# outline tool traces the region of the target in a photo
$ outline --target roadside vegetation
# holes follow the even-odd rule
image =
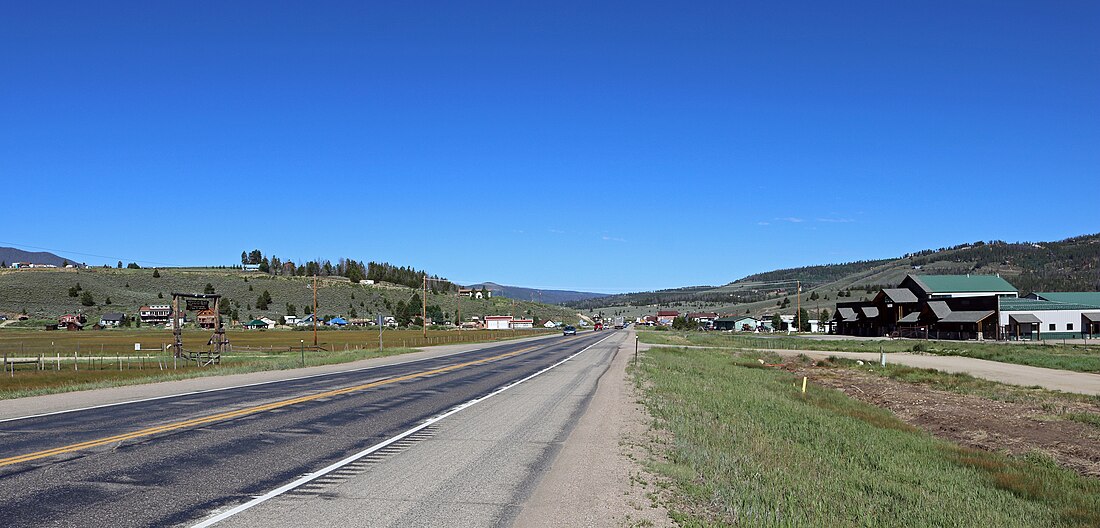
[[[798,350],[864,352],[907,352],[959,356],[1047,368],[1086,372],[1100,373],[1100,345],[1065,345],[1054,343],[1027,343],[1013,342],[989,343],[903,339],[887,340],[829,340],[782,336],[761,336],[754,334],[688,331],[673,331],[663,332],[641,331],[638,334],[642,342],[663,345],[682,345],[728,347],[750,350]]]
[[[292,331],[233,331],[226,333],[234,346],[231,352],[223,354],[221,365],[201,367],[172,357],[171,350],[160,350],[161,344],[171,342],[171,333],[155,330],[118,330],[95,332],[0,331],[0,344],[6,367],[0,374],[0,399],[201,377],[333,364],[413,352],[423,346],[500,341],[546,334],[545,330],[493,331],[446,331],[430,330],[426,339],[420,331],[390,330],[383,332],[383,350],[378,349],[378,330],[334,330],[319,332],[319,348],[312,347],[312,333]],[[188,349],[204,348],[210,331],[185,331],[184,342]],[[142,343],[144,350],[134,351],[134,342]],[[18,359],[24,362],[7,363]]]
[[[811,384],[805,396],[799,391],[799,379],[790,373],[759,364],[760,353],[671,348],[651,348],[633,374],[662,439],[651,468],[670,492],[663,495],[673,517],[684,526],[736,525],[783,526],[1100,526],[1100,480],[1080,476],[1037,453],[1014,457],[963,447],[938,439],[896,418],[891,412],[850,398],[839,391]]]

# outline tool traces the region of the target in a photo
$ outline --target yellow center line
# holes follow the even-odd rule
[[[414,373],[363,384],[265,404],[147,428],[140,430],[36,452],[0,459],[0,467],[39,459],[86,449],[131,439],[222,421],[320,399],[364,390],[372,388],[447,372],[515,356],[537,348],[534,346],[486,358]]]

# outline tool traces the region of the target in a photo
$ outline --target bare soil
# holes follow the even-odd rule
[[[817,383],[841,390],[851,397],[892,411],[902,420],[933,435],[966,446],[1016,455],[1036,451],[1046,454],[1062,465],[1084,475],[1100,477],[1100,427],[1063,418],[1065,413],[1083,413],[1100,414],[1100,405],[1082,401],[1062,401],[1008,402],[936,390],[917,384],[904,382],[852,369],[791,366],[787,369],[798,375],[807,375]]]

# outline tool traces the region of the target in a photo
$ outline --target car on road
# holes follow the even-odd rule
[[[563,332],[563,336],[576,335],[577,331],[575,327],[571,325],[568,325],[564,327]]]

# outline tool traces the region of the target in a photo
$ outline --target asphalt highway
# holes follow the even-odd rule
[[[362,450],[449,410],[551,366],[610,335],[611,331],[532,342],[488,345],[475,351],[407,363],[75,411],[0,422],[0,526],[158,526],[190,524],[246,502],[277,487]]]

